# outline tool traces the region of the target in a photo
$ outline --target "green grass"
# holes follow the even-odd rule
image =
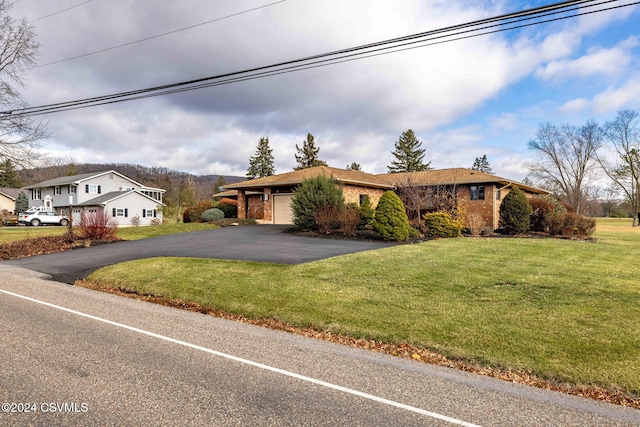
[[[2,226],[0,229],[0,244],[9,243],[15,241],[38,237],[57,235],[62,235],[67,231],[67,227],[54,226],[56,227],[49,226],[37,227],[15,226]]]
[[[118,237],[127,240],[135,240],[164,235],[208,229],[217,228],[217,226],[204,223],[193,223],[181,224],[174,223],[154,226],[134,227],[120,228],[118,231]],[[61,235],[67,232],[67,227],[59,227],[46,226],[38,227],[16,226],[8,226],[4,227],[0,227],[0,244],[31,238],[55,235]]]
[[[173,223],[169,224],[166,224],[150,226],[134,227],[120,228],[118,231],[118,236],[125,240],[137,240],[146,238],[179,233],[203,230],[207,229],[218,228],[217,226],[205,223]]]
[[[640,395],[640,241],[640,228],[631,228],[629,220],[608,220],[599,220],[598,243],[552,239],[447,239],[364,252],[296,266],[200,259],[168,258],[135,261],[105,268],[94,273],[87,279],[92,282],[154,295],[185,300],[252,318],[275,318],[302,327],[310,327],[392,343],[407,343],[436,350],[448,356],[493,366],[530,371],[544,378],[578,384],[596,385]]]

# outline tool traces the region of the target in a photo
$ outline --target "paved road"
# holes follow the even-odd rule
[[[21,267],[48,274],[58,281],[71,284],[86,277],[94,271],[105,266],[136,259],[167,256],[209,258],[295,264],[313,261],[330,257],[389,246],[385,243],[302,237],[285,232],[290,226],[261,225],[253,226],[229,227],[163,236],[135,241],[120,242],[58,253],[42,255],[2,262],[4,264]]]
[[[13,268],[0,263],[0,353],[3,357],[0,372],[0,402],[17,404],[12,408],[25,410],[25,402],[32,413],[0,413],[0,426],[42,425],[55,426],[85,425],[338,426],[454,426],[458,425],[505,426],[640,426],[640,411],[618,407],[457,371],[220,319],[110,295],[39,278],[33,271]]]

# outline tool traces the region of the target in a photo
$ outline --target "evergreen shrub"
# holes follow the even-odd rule
[[[514,186],[501,203],[500,208],[500,215],[499,226],[504,229],[510,234],[518,234],[527,232],[530,227],[530,217],[533,211],[523,191]]]
[[[208,222],[217,221],[223,219],[225,216],[223,211],[217,208],[213,208],[207,210],[202,213],[201,217],[201,221],[204,222]]]
[[[425,220],[426,236],[432,238],[447,238],[458,237],[461,235],[462,225],[459,221],[452,219],[448,212],[434,212],[425,214],[422,218]]]
[[[294,227],[299,230],[306,231],[318,231],[318,225],[316,221],[316,217],[320,211],[329,208],[335,209],[336,212],[340,212],[344,207],[344,200],[342,189],[336,185],[331,177],[321,176],[306,179],[297,187],[292,198],[291,205]]]
[[[392,191],[386,191],[382,196],[375,210],[375,219],[373,223],[373,228],[384,240],[397,241],[404,241],[408,239],[409,235],[409,221],[403,204],[400,198]]]

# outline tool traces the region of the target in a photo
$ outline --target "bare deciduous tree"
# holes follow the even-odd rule
[[[640,226],[640,117],[640,113],[633,110],[620,110],[613,121],[607,122],[604,127],[605,134],[609,147],[613,154],[612,159],[608,159],[603,156],[599,156],[599,161],[605,173],[626,196],[631,205],[631,209],[633,213],[633,226]]]
[[[576,127],[568,124],[559,128],[550,123],[540,125],[535,139],[529,142],[529,148],[538,152],[540,157],[539,161],[529,166],[531,176],[542,181],[548,187],[552,188],[574,208],[580,214],[586,189],[594,173],[596,152],[604,144],[604,134],[602,129],[595,121],[587,121],[582,127]]]
[[[27,103],[22,97],[18,89],[24,87],[22,79],[24,70],[29,67],[35,65],[39,46],[32,27],[25,19],[17,20],[10,15],[12,4],[6,0],[0,0],[0,159],[10,160],[17,165],[29,164],[35,157],[34,149],[37,145],[38,141],[45,137],[45,122],[20,114],[16,110],[26,107]]]

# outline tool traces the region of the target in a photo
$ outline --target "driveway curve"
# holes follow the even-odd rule
[[[229,227],[169,235],[133,241],[126,241],[56,253],[35,256],[2,262],[2,264],[29,269],[50,275],[56,281],[72,284],[77,280],[83,279],[96,270],[106,266],[132,260],[156,257],[187,257],[251,261],[287,264],[298,264],[356,252],[388,247],[388,243],[315,238],[294,235],[286,232],[289,226],[269,225]]]

